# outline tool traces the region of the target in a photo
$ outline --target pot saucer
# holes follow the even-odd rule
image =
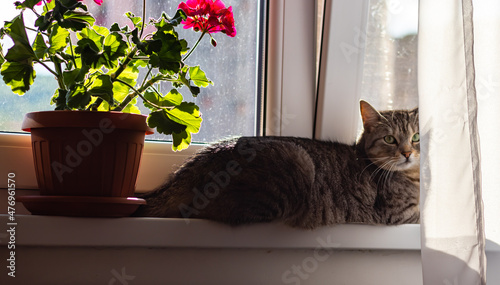
[[[71,216],[76,217],[126,217],[131,215],[141,205],[147,204],[144,199],[133,197],[108,197],[86,196],[20,196],[15,199],[23,204],[33,215]]]

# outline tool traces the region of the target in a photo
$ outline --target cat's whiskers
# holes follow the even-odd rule
[[[385,160],[381,165],[377,165],[377,169],[371,174],[369,179],[372,180],[373,178],[374,177],[382,171],[383,173],[386,169],[385,170],[386,165],[389,165],[392,161],[392,157],[386,157],[384,158],[380,158],[377,162],[381,160]],[[377,186],[380,181],[380,176],[379,178],[379,182],[378,180],[377,184]]]
[[[364,160],[369,160],[371,163],[368,164],[361,172],[358,177],[361,178],[364,171],[368,169],[370,166],[375,165],[376,165],[376,163],[382,160],[385,160],[389,158],[390,157],[384,157],[382,158],[361,158]],[[373,175],[370,175],[370,179],[371,181],[371,176]],[[377,170],[379,167],[380,166],[377,166]]]
[[[398,159],[393,157],[384,157],[385,161],[379,166],[377,168],[372,174],[370,177],[370,181],[375,176],[381,172],[382,172],[378,179],[377,184],[378,186],[383,181],[383,185],[387,184],[390,180],[395,171],[394,170],[396,167]]]
[[[383,184],[383,185],[387,185],[391,181],[392,177],[393,176],[395,171],[392,169],[396,168],[396,163],[392,163],[389,165],[389,169],[385,169],[385,172],[383,176],[384,177]],[[393,158],[390,161],[392,162],[394,159],[397,163],[397,159]]]

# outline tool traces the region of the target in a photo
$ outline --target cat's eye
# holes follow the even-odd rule
[[[418,132],[416,133],[412,136],[412,142],[418,142],[420,141],[420,137]]]
[[[384,137],[384,141],[388,144],[395,144],[396,142],[396,138],[395,140],[394,136],[390,135],[388,135]]]

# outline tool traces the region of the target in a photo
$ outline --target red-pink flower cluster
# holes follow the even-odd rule
[[[94,0],[94,1],[97,5],[101,5],[103,2],[103,0]],[[36,5],[40,6],[38,5],[42,5],[43,1],[41,1],[37,4]],[[49,3],[53,0],[47,0],[47,3]],[[80,1],[84,1],[82,0],[77,0]]]
[[[222,32],[231,37],[236,36],[236,30],[231,6],[226,8],[224,3],[220,0],[188,0],[185,2],[181,2],[178,7],[178,8],[183,10],[187,15],[187,19],[182,21],[185,29],[193,28],[196,31],[200,31],[210,33]]]

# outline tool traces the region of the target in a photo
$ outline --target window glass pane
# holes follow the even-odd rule
[[[227,7],[232,5],[236,24],[237,33],[236,37],[231,38],[221,33],[213,34],[218,46],[214,48],[210,43],[210,38],[206,36],[193,54],[186,62],[191,65],[200,65],[214,85],[207,88],[203,88],[197,98],[193,98],[186,90],[180,90],[186,101],[193,101],[199,105],[203,120],[201,132],[193,135],[193,142],[208,142],[231,136],[256,134],[256,127],[258,94],[261,89],[258,85],[260,74],[260,49],[261,28],[259,24],[261,17],[262,1],[256,0],[223,0]],[[18,96],[12,93],[9,87],[1,80],[0,85],[0,131],[20,131],[20,126],[25,112],[54,109],[49,104],[50,99],[57,85],[52,76],[42,69],[37,68],[37,76],[31,90],[23,96]],[[96,24],[108,27],[114,22],[118,22],[120,26],[128,24],[128,20],[122,15],[129,10],[138,16],[142,15],[142,0],[105,0],[101,6],[95,5],[92,0],[84,0],[97,21]],[[174,15],[180,0],[175,1],[147,0],[147,18],[157,18],[161,16],[161,12],[165,11],[168,15]],[[179,27],[178,31],[181,37],[186,39],[191,47],[201,34]],[[9,7],[0,13],[0,21],[10,20],[17,14],[12,5],[4,5]],[[170,136],[155,134],[147,138],[158,140],[170,140]],[[4,39],[4,55],[11,39]],[[162,88],[165,94],[172,88],[166,83]],[[25,16],[32,13],[27,11]],[[142,107],[140,102],[137,106]],[[146,109],[142,108],[144,114]]]
[[[364,37],[365,43],[365,48],[361,92],[361,98],[365,99],[380,109],[385,110],[389,109],[412,108],[418,106],[417,81],[417,41],[418,19],[418,0],[370,0],[366,33]]]
[[[51,75],[42,68],[35,67],[37,73],[37,77],[30,90],[23,96],[19,96],[11,91],[11,88],[6,85],[3,80],[0,80],[0,131],[6,131],[17,132],[21,131],[21,123],[25,113],[33,111],[49,110],[54,109],[49,104],[52,95],[57,87],[57,83]],[[0,22],[3,27],[4,21],[9,21],[19,14],[15,7],[12,0],[8,3],[4,3],[0,12]],[[4,56],[7,52],[7,49],[12,46],[12,41],[6,36],[1,42]],[[35,16],[28,12],[24,14],[25,22],[35,21]],[[28,34],[31,40],[34,38],[33,33]]]

